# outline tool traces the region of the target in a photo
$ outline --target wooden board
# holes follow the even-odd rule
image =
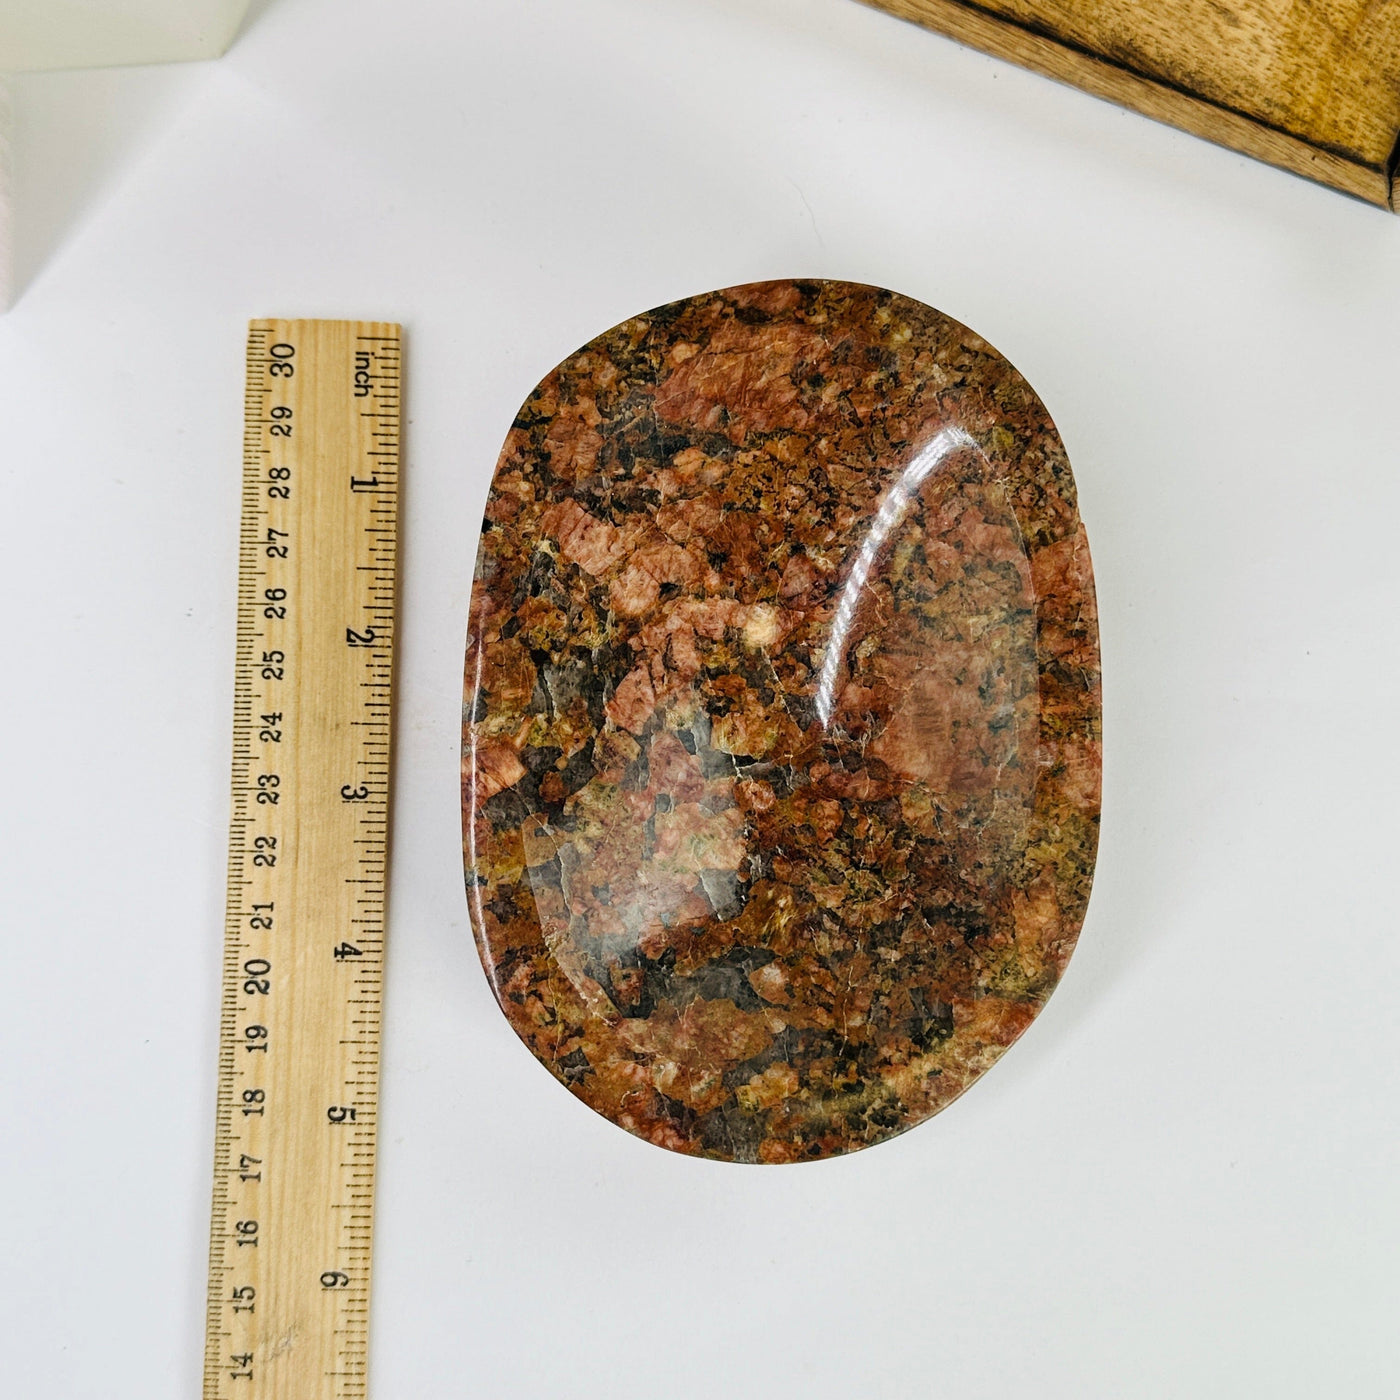
[[[251,324],[248,341],[230,833],[204,1381],[204,1400],[342,1400],[365,1395],[387,857],[399,430],[399,329],[382,323],[268,320]]]
[[[870,0],[866,2],[1000,57],[1386,208],[1393,208],[1393,181],[1400,130],[1400,0],[1162,0],[1155,4],[1116,0]]]

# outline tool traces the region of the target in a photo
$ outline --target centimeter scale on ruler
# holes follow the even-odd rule
[[[342,1400],[365,1395],[386,886],[400,415],[400,331],[392,324],[268,319],[250,324],[247,356],[232,789],[204,1382],[204,1400]]]

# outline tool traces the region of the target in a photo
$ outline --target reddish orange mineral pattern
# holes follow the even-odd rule
[[[604,333],[546,377],[521,409],[503,449],[486,509],[467,649],[463,800],[467,884],[481,956],[506,1017],[537,1057],[581,1100],[638,1136],[680,1152],[775,1164],[834,1155],[881,1141],[938,1112],[986,1070],[1038,1013],[1067,963],[1085,913],[1098,834],[1100,701],[1096,617],[1089,557],[1064,448],[1042,404],[1014,368],[971,331],[925,305],[880,289],[836,282],[774,282],[730,289],[659,308]]]

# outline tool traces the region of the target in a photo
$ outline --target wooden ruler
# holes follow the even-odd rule
[[[248,340],[230,836],[204,1384],[204,1400],[334,1400],[365,1395],[386,886],[400,406],[400,331],[392,324],[267,319],[251,323]]]

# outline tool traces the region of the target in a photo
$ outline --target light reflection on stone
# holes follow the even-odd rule
[[[1010,365],[964,327],[910,299],[854,284],[783,281],[701,296],[623,323],[570,357],[526,401],[503,450],[487,508],[472,607],[463,749],[464,846],[474,930],[500,1006],[529,1048],[582,1100],[642,1138],[679,1151],[738,1161],[788,1162],[830,1155],[881,1141],[941,1109],[997,1059],[1043,1005],[1071,953],[1087,900],[1097,835],[1099,691],[1093,583],[1065,452],[1043,407]]]

